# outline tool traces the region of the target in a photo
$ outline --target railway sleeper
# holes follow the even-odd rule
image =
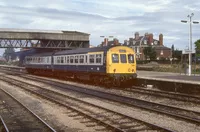
[[[140,131],[148,131],[152,130],[153,131],[155,129],[151,129],[143,126],[144,127],[140,127],[136,128],[138,127],[129,129],[125,132],[127,132]]]
[[[67,116],[71,117],[76,117],[80,115],[78,114],[72,114]]]
[[[93,122],[92,120],[87,120],[83,121],[79,121],[82,123],[86,123]]]
[[[88,127],[92,127],[97,126],[97,124],[93,122],[87,124],[84,126]]]
[[[121,124],[132,124],[132,121],[125,121],[123,122],[123,121],[119,123]]]
[[[78,116],[73,119],[78,120],[86,118],[81,115]]]
[[[94,129],[97,131],[106,131],[107,129],[103,126],[95,126],[98,127]]]

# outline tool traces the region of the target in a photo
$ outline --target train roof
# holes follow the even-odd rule
[[[53,55],[54,52],[46,52],[42,53],[39,53],[31,55],[29,56],[37,56],[35,57],[40,56],[49,56]]]
[[[38,53],[30,56],[44,56],[59,55],[74,54],[79,54],[91,52],[103,52],[107,51],[111,48],[120,46],[122,45],[118,45],[114,46],[109,46],[101,47],[87,48],[81,48],[70,50],[66,50],[58,51],[50,52]],[[125,47],[127,47],[126,45]]]
[[[57,52],[53,55],[57,55],[72,54],[78,54],[92,52],[93,52],[108,51],[110,48],[115,47],[117,46],[103,46],[105,47],[101,47],[87,48],[80,48],[72,50],[66,50]]]

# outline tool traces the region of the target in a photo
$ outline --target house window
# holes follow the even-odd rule
[[[147,40],[144,40],[144,44],[147,45]]]
[[[136,49],[137,53],[140,53],[139,48],[140,47],[136,47],[137,51]]]
[[[137,44],[136,43],[135,39],[133,42],[133,45]]]
[[[161,50],[160,55],[163,55],[163,50]]]

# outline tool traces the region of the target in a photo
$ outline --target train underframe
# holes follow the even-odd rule
[[[119,86],[124,85],[133,81],[134,81],[135,78],[137,78],[137,74],[136,73],[126,74],[122,74],[118,73],[112,74],[92,72],[82,72],[64,71],[64,72],[60,70],[52,70],[36,69],[26,68],[27,72],[31,74],[40,74],[50,76],[55,76],[59,78],[72,78],[76,80],[81,80],[88,81],[95,85],[100,85],[102,84],[108,86],[106,87],[115,86]]]

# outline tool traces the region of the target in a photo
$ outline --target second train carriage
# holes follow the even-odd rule
[[[137,77],[136,71],[136,67],[135,52],[130,48],[126,46],[112,46],[108,47],[104,47],[86,48],[82,48],[74,50],[69,50],[54,52],[39,54],[31,56],[26,57],[25,65],[28,72],[33,72],[37,71],[41,72],[52,73],[58,76],[72,76],[76,78],[85,80],[89,80],[93,81],[97,83],[114,83],[114,84],[127,81]]]

